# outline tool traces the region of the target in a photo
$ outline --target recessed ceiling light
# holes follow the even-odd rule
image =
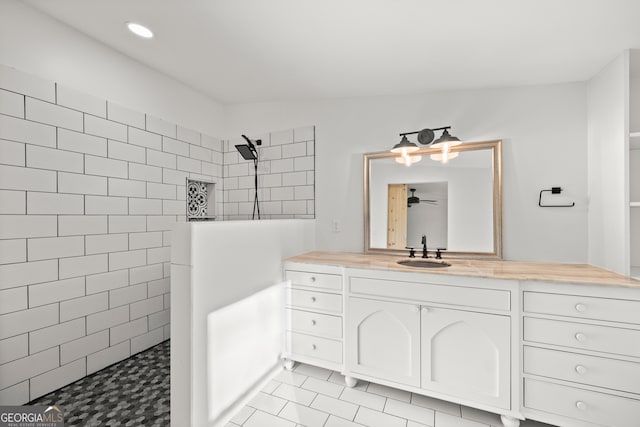
[[[133,33],[140,37],[145,38],[151,38],[153,37],[153,33],[151,30],[144,26],[140,24],[133,22],[127,22],[126,24],[128,29]]]

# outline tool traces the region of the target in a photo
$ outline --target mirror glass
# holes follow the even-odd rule
[[[447,249],[448,238],[448,182],[434,182],[403,184],[409,191],[409,196],[407,200],[406,218],[407,226],[407,240],[399,249],[403,249],[407,246],[419,246],[422,235],[428,236],[428,247]],[[388,240],[393,236],[388,235]],[[387,242],[387,247],[391,246]]]
[[[388,152],[365,154],[365,252],[406,253],[408,247],[422,248],[421,237],[426,236],[428,249],[433,250],[440,248],[446,249],[445,256],[495,258],[501,258],[501,141],[490,141],[463,144],[451,148],[451,152],[457,152],[458,156],[445,163],[432,160],[429,155],[441,152],[437,149],[422,149],[411,155],[422,155],[422,160],[408,167],[394,160],[400,155]]]

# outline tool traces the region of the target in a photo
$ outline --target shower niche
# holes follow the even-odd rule
[[[216,210],[215,189],[216,183],[211,181],[196,180],[187,178],[186,193],[186,215],[187,221],[211,221],[216,219]]]

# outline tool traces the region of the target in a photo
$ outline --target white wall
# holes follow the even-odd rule
[[[185,220],[186,176],[221,182],[222,159],[221,141],[145,114],[0,65],[0,404],[23,404],[169,338],[169,258],[172,223]]]
[[[207,317],[207,326],[206,365],[208,420],[220,420],[216,424],[225,427],[227,419],[235,416],[239,405],[261,389],[260,385],[267,382],[271,376],[282,370],[282,357],[286,326],[285,315],[286,283],[282,282],[260,291],[239,301],[212,312]],[[185,425],[177,418],[175,424],[180,427]]]
[[[169,145],[182,148],[182,164],[196,167],[189,146],[204,133],[219,136],[223,125],[223,108],[213,100],[178,82],[127,57],[16,0],[0,1],[0,63],[13,68],[0,67],[0,86],[11,92],[0,91],[1,139],[2,196],[0,250],[0,328],[0,380],[0,404],[24,403],[169,337],[168,257],[170,224],[184,213],[184,177],[190,172],[177,172],[176,153],[164,153],[163,134],[182,140]],[[134,127],[150,138],[136,146],[129,134]],[[220,145],[218,140],[202,137],[210,146],[193,150],[196,156]],[[38,346],[32,344],[43,334],[57,336]],[[99,130],[87,124],[88,119],[101,126]],[[116,137],[111,130],[125,131]],[[93,166],[84,163],[90,157]]]
[[[588,231],[589,263],[621,274],[629,274],[629,246],[628,169],[625,165],[627,157],[629,125],[629,52],[624,52],[588,82],[587,88],[588,122],[588,179],[589,201]]]
[[[181,83],[130,58],[17,0],[3,0],[0,4],[0,63],[55,81],[89,94],[97,96],[136,110],[145,112],[188,128],[197,129],[211,135],[220,136],[224,121],[223,107],[213,100]]]
[[[243,132],[258,133],[266,129],[290,128],[312,123],[316,124],[316,200],[317,242],[319,250],[363,251],[362,153],[386,150],[399,141],[398,132],[419,130],[424,127],[453,126],[453,134],[469,141],[503,139],[504,253],[506,259],[569,262],[587,262],[587,226],[586,93],[584,83],[555,85],[433,93],[407,96],[331,100],[311,103],[264,103],[228,107],[228,135]],[[544,209],[537,206],[538,192],[553,186],[563,186],[563,196],[576,201],[576,207],[568,209]],[[332,220],[340,221],[341,233],[332,233]]]
[[[173,295],[171,311],[174,321],[171,327],[171,402],[172,424],[176,426],[217,424],[210,416],[210,409],[225,399],[213,403],[207,393],[207,321],[209,314],[283,281],[282,259],[314,249],[314,220],[296,220],[248,221],[232,221],[217,223],[188,223],[175,225],[172,249],[172,276],[171,291]],[[263,349],[259,347],[260,339],[252,334],[260,334],[261,325],[252,324],[247,327],[244,339],[235,341],[242,346],[235,350],[247,352],[262,364],[264,356]],[[216,367],[233,372],[244,370],[244,363]],[[221,379],[227,375],[217,375]]]

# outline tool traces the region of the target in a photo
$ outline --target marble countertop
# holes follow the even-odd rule
[[[386,270],[443,275],[467,276],[500,279],[563,282],[586,284],[609,285],[640,288],[640,280],[633,279],[596,267],[586,264],[565,264],[561,263],[483,260],[442,259],[452,266],[441,268],[421,268],[399,265],[397,261],[410,259],[401,256],[338,252],[329,252],[315,251],[285,259],[289,262],[319,264],[356,268]],[[436,261],[432,257],[429,261]],[[416,256],[415,260],[422,259]]]

